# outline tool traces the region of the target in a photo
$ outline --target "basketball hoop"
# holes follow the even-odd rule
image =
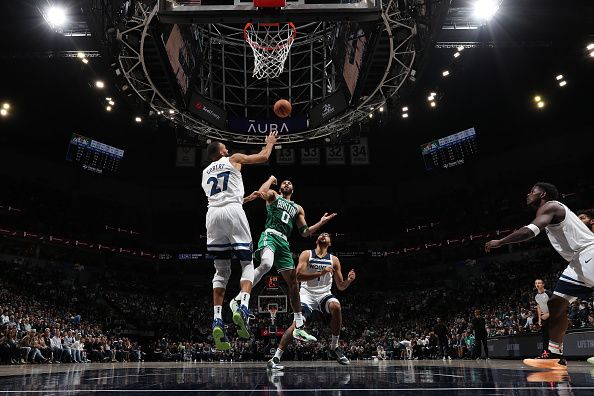
[[[259,79],[268,78],[277,78],[283,71],[285,62],[296,35],[296,29],[294,23],[290,22],[288,23],[263,23],[257,24],[247,23],[244,28],[244,38],[253,50],[254,58],[254,67],[253,76]]]
[[[271,322],[274,326],[275,322],[276,316],[278,312],[278,307],[275,305],[269,305],[268,307],[268,311],[270,315],[271,319]]]

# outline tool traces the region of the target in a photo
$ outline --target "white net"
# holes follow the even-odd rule
[[[282,72],[288,55],[296,34],[296,29],[293,23],[277,23],[255,24],[249,23],[245,25],[244,32],[245,39],[252,49],[254,56],[254,67],[253,76],[259,79],[268,78],[277,78]]]

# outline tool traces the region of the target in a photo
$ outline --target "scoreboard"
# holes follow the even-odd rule
[[[435,140],[421,145],[421,150],[426,169],[431,170],[438,168],[447,169],[459,165],[464,164],[466,160],[473,158],[478,154],[478,148],[476,138],[476,133],[474,127],[437,140]]]
[[[70,140],[66,158],[69,161],[80,163],[82,168],[89,171],[100,174],[106,173],[113,173],[117,172],[121,160],[124,154],[124,150],[119,149],[78,134],[73,133]]]

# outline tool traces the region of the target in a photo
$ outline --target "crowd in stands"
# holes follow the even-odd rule
[[[187,289],[180,285],[176,288],[163,277],[151,280],[151,275],[125,272],[110,267],[103,277],[84,277],[89,268],[56,262],[33,262],[25,257],[2,262],[4,270],[0,272],[0,358],[3,363],[72,363],[150,360],[163,361],[263,361],[274,352],[279,338],[260,336],[260,330],[271,325],[268,313],[259,315],[251,323],[252,340],[240,340],[234,336],[235,330],[231,320],[226,320],[233,349],[227,352],[215,351],[210,333],[211,314],[208,278],[199,288]],[[564,263],[548,248],[535,248],[486,258],[458,262],[441,269],[435,267],[435,277],[422,277],[423,281],[387,282],[384,289],[370,289],[366,284],[356,282],[348,290],[337,294],[341,302],[344,317],[340,345],[350,359],[416,359],[439,358],[476,359],[475,332],[471,325],[474,309],[479,309],[486,322],[487,333],[490,337],[539,331],[533,287],[534,278],[543,274],[547,286],[551,288]],[[285,353],[284,360],[326,360],[330,336],[328,319],[316,313],[307,326],[319,341],[311,344],[293,343]],[[592,299],[573,303],[568,312],[571,328],[594,326]],[[446,354],[441,347],[437,317],[447,331]],[[275,325],[281,328],[288,327],[291,315],[279,313]],[[440,270],[450,273],[449,279],[442,276]]]

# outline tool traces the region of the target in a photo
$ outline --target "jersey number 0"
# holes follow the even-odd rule
[[[213,183],[211,190],[210,195],[211,196],[227,190],[228,183],[230,172],[230,171],[220,173],[215,176],[217,177],[211,177],[207,180],[207,184]],[[223,181],[222,189],[218,187],[219,181],[222,177]]]

